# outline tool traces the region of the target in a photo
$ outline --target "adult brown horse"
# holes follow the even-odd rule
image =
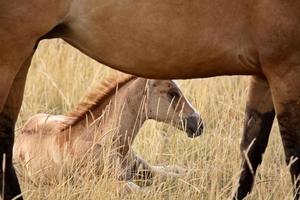
[[[8,199],[20,193],[19,185],[12,164],[12,151],[14,126],[21,105],[26,75],[32,57],[40,39],[61,38],[96,60],[116,69],[144,77],[164,79],[175,78],[196,78],[223,75],[252,75],[249,99],[247,104],[245,128],[241,148],[243,153],[252,144],[247,154],[249,162],[243,162],[243,169],[235,197],[240,200],[249,193],[253,184],[255,172],[262,159],[262,155],[267,145],[269,135],[276,111],[287,161],[300,156],[300,72],[300,1],[265,0],[257,1],[234,0],[230,1],[222,0],[106,0],[43,0],[7,1],[1,0],[0,5],[0,117],[0,144],[1,162],[5,156],[5,175],[0,175],[4,180],[4,199]],[[290,168],[295,188],[295,198],[298,199],[300,195],[299,189],[300,159],[295,159]]]

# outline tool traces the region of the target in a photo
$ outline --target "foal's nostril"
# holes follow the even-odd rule
[[[204,127],[204,123],[200,118],[200,122],[198,126],[200,130],[203,130],[205,126]]]
[[[193,117],[188,117],[187,120],[187,128],[191,129],[192,130],[196,130],[197,128],[198,123],[198,119],[196,117],[192,116]]]
[[[193,114],[188,117],[187,116],[186,123],[186,130],[189,137],[195,137],[200,136],[203,130],[204,126],[202,121],[198,113],[193,113]]]

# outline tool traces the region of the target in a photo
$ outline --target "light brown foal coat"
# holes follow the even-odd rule
[[[300,86],[300,2],[289,0],[230,0],[138,0],[39,0],[9,1],[1,0],[0,5],[0,121],[0,161],[3,160],[2,153],[6,153],[5,199],[9,199],[21,192],[11,163],[14,127],[21,105],[26,76],[32,56],[40,40],[50,38],[61,38],[94,59],[116,69],[137,75],[155,78],[197,78],[224,75],[253,75],[246,113],[246,119],[241,147],[243,153],[254,142],[247,154],[249,162],[245,162],[243,154],[243,168],[235,197],[242,200],[251,190],[256,170],[262,159],[276,112],[286,156],[286,162],[289,163],[292,157],[300,157],[300,109],[299,104]],[[299,159],[292,163],[290,169],[295,188],[296,200],[300,197],[299,187],[300,163]],[[2,171],[0,170],[0,178],[2,181]]]
[[[86,163],[92,162],[87,157],[88,153],[91,159],[97,159],[99,164],[96,168],[102,169],[104,163],[120,163],[121,177],[125,181],[132,180],[135,174],[140,174],[136,170],[142,171],[144,179],[148,179],[154,176],[155,173],[174,174],[174,173],[161,170],[157,167],[152,166],[136,155],[131,146],[138,132],[143,124],[148,118],[179,126],[182,130],[186,130],[190,136],[195,136],[200,135],[202,128],[199,115],[182,94],[174,81],[151,80],[129,76],[125,76],[122,80],[116,81],[113,77],[105,81],[94,91],[87,95],[87,100],[78,105],[76,109],[67,116],[60,115],[38,114],[30,118],[25,124],[20,135],[16,139],[14,150],[14,158],[23,163],[32,179],[36,176],[57,177],[56,175],[61,175],[62,169],[72,165],[87,156]],[[184,124],[182,128],[181,122]]]

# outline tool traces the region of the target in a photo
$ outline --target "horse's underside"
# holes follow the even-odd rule
[[[61,1],[57,0],[29,1],[0,1],[0,143],[1,160],[5,159],[5,192],[4,199],[9,199],[20,193],[19,185],[12,164],[12,151],[14,128],[22,101],[25,81],[31,58],[40,39],[49,38],[61,38],[94,59],[116,69],[137,75],[152,78],[197,78],[224,75],[253,75],[247,107],[245,125],[241,148],[242,152],[255,140],[247,154],[251,168],[245,161],[235,197],[241,199],[249,193],[253,185],[254,175],[250,169],[255,170],[261,162],[263,153],[266,148],[275,113],[279,122],[287,163],[289,163],[291,157],[300,157],[300,43],[300,2],[275,0],[250,1],[238,0],[229,1],[221,0],[142,0],[138,1],[128,0],[92,0],[88,1],[72,0]],[[299,198],[299,186],[300,160],[295,160],[290,169],[295,187],[295,199]]]

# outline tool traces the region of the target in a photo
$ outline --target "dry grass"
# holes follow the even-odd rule
[[[79,199],[185,199],[230,199],[240,171],[240,160],[239,145],[242,134],[244,110],[246,100],[248,77],[224,77],[219,78],[197,80],[179,81],[180,85],[186,95],[190,99],[201,114],[206,123],[205,133],[201,137],[189,140],[183,132],[155,122],[147,122],[138,137],[134,147],[146,160],[153,164],[171,165],[175,164],[187,167],[190,172],[185,176],[175,180],[166,180],[166,182],[157,182],[144,193],[134,194],[126,194],[118,192],[119,184],[113,177],[107,176],[88,178],[83,177],[75,183],[69,178],[49,185],[31,183],[25,175],[20,179],[26,199],[70,200]],[[26,91],[23,105],[17,126],[19,129],[28,117],[38,112],[57,113],[64,113],[72,108],[90,86],[97,83],[113,71],[109,68],[101,65],[61,42],[53,40],[41,44],[34,58],[27,82]],[[249,198],[254,200],[271,199],[291,199],[291,185],[288,170],[284,163],[283,151],[277,126],[272,129],[270,141],[262,165],[259,169],[253,193]],[[87,168],[87,173],[92,173],[93,169]]]

